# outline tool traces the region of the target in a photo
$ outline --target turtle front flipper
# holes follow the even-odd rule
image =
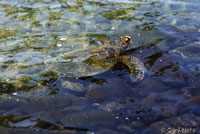
[[[143,63],[137,58],[133,56],[132,56],[123,55],[119,57],[119,61],[123,62],[126,66],[127,65],[131,73],[130,77],[132,82],[137,82],[143,80],[145,76],[146,70],[146,69]]]

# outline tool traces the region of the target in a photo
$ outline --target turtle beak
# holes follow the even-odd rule
[[[130,43],[131,39],[131,37],[126,35],[125,37],[125,41],[128,45]]]
[[[131,40],[131,37],[126,35],[127,36],[122,37],[123,39],[122,44],[124,48],[127,48],[128,47]]]
[[[130,40],[131,42],[131,37],[127,35],[123,36],[121,36],[119,40],[117,45],[118,45],[121,52],[125,51],[129,46]]]

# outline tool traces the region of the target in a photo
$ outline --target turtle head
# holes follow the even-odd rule
[[[131,37],[127,35],[123,36],[120,37],[118,42],[117,45],[120,49],[121,50],[123,51],[124,50],[129,46],[131,39]]]

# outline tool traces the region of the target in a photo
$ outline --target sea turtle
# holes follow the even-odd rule
[[[102,47],[92,50],[87,50],[87,56],[77,57],[79,58],[73,58],[71,62],[65,66],[65,71],[67,68],[67,74],[72,74],[68,76],[71,76],[78,77],[95,75],[106,71],[110,69],[116,65],[116,63],[122,62],[123,63],[128,67],[131,74],[130,77],[132,82],[136,82],[141,80],[143,79],[145,75],[146,69],[143,63],[137,58],[131,55],[125,55],[124,51],[125,52],[129,45],[131,40],[131,37],[126,35],[127,36],[121,36],[116,44],[113,44],[108,41],[104,41],[104,45],[102,45]]]

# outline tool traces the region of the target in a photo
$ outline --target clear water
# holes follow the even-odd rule
[[[199,52],[200,48],[200,1],[196,0],[57,0],[0,0],[0,132],[7,134],[14,133],[81,133],[88,134],[118,133],[122,134],[137,133],[172,133],[172,131],[185,130],[188,134],[195,131],[196,133],[200,132],[199,124],[200,120],[199,111],[200,94],[199,89],[200,74],[199,70],[200,64]],[[136,82],[132,82],[129,76],[131,70],[127,71],[126,66],[119,63],[110,68],[101,69],[88,66],[83,62],[92,56],[88,53],[95,49],[101,48],[105,42],[117,43],[119,36],[129,35],[132,39],[130,46],[125,54],[135,56],[143,62],[147,71],[143,80]]]

